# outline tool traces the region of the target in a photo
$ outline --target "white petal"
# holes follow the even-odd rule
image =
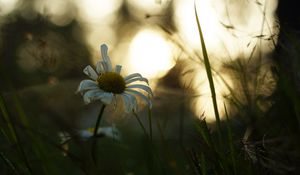
[[[125,95],[126,94],[121,94],[121,95],[123,99],[124,106],[126,114],[127,113],[129,113],[131,111],[130,106],[130,101],[129,96]]]
[[[62,144],[67,142],[68,141],[72,138],[70,134],[66,132],[62,131],[64,132],[59,132],[58,134],[60,139],[60,143]]]
[[[98,61],[96,64],[96,70],[98,74],[105,72],[105,69],[103,68],[102,63],[104,61]]]
[[[93,136],[93,133],[89,132],[91,131],[85,130],[81,130],[79,133],[80,137],[85,138],[85,139],[89,138]]]
[[[127,76],[124,78],[125,80],[126,81],[136,77],[143,78],[141,74],[137,73],[133,73],[135,74],[131,74]]]
[[[113,100],[113,95],[114,94],[103,91],[100,89],[100,91],[93,95],[95,96],[91,97],[92,102],[93,101],[97,100],[101,100],[101,102],[107,105],[111,104],[111,103]]]
[[[113,138],[114,139],[119,140],[121,139],[121,135],[119,130],[114,126],[110,126],[112,127],[102,127],[98,129],[98,134],[103,134],[107,137]]]
[[[77,93],[80,92],[82,92],[88,90],[97,89],[99,88],[96,82],[91,80],[83,80],[79,85],[78,90],[77,88]]]
[[[94,69],[89,65],[85,67],[83,71],[86,75],[88,75],[91,79],[96,80],[97,80],[98,76]]]
[[[137,91],[132,89],[127,89],[126,88],[125,93],[129,93],[139,96],[144,102],[148,104],[151,109],[152,107],[152,103],[150,99],[140,92]]]
[[[132,95],[127,93],[123,93],[122,95],[127,96],[129,101],[128,108],[129,111],[127,112],[133,112],[131,111],[136,112],[137,110],[137,101],[135,97],[135,96]]]
[[[102,61],[101,62],[102,66],[104,70],[104,72],[109,72],[108,67],[106,62]]]
[[[111,104],[111,103],[113,99],[113,94],[111,93],[103,93],[99,96],[100,98],[100,99],[103,103],[107,105]]]
[[[117,97],[114,93],[113,96],[113,106],[115,110],[117,106]]]
[[[108,61],[105,61],[105,62],[107,65],[107,72],[112,72],[112,65],[108,56],[109,63]]]
[[[133,112],[136,112],[138,109],[137,101],[135,96],[130,94],[127,94],[131,96],[131,103],[132,101],[131,105]]]
[[[116,73],[120,74],[121,72],[122,66],[120,65],[116,65],[115,70]]]
[[[153,96],[153,94],[151,88],[145,85],[137,84],[133,84],[135,85],[130,85],[126,87],[127,90],[127,88],[131,89],[135,89],[136,88],[141,89],[145,91],[152,96]]]
[[[102,46],[101,44],[101,53],[103,61],[107,64],[107,71],[110,71],[111,73],[112,69],[112,65],[110,59],[108,55],[108,49],[107,45],[103,44]]]
[[[126,84],[128,84],[132,83],[136,81],[143,81],[147,83],[148,84],[149,84],[148,79],[147,79],[143,77],[136,77],[125,81]]]
[[[85,103],[87,104],[91,102],[100,98],[101,94],[105,93],[103,91],[99,89],[94,89],[96,90],[90,90],[84,93],[83,98]]]

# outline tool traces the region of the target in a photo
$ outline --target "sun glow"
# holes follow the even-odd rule
[[[99,21],[101,18],[104,23],[106,21],[105,18],[111,15],[118,9],[119,9],[122,3],[122,1],[120,0],[108,0],[110,1],[104,0],[87,0],[81,1],[83,0],[77,0],[77,4],[79,9],[80,9],[79,14],[80,12],[80,17],[87,21]]]
[[[251,54],[252,49],[259,39],[257,36],[261,35],[270,36],[276,33],[276,24],[274,14],[277,5],[277,1],[269,1],[265,0],[260,6],[251,1],[247,2],[241,1],[232,2],[220,0],[177,0],[174,4],[175,13],[174,20],[180,35],[188,45],[192,48],[199,50],[200,46],[199,33],[196,20],[194,8],[196,7],[197,13],[204,37],[206,46],[208,50],[208,53],[222,57],[222,59],[235,59],[241,55],[239,54]],[[262,44],[263,47],[262,52],[269,52],[271,49],[264,46],[270,45],[268,40],[265,39]]]
[[[19,1],[20,0],[0,0],[0,16],[5,15],[9,13],[13,10],[14,10],[14,9]]]
[[[140,73],[144,76],[148,78],[158,78],[164,75],[170,68],[174,66],[175,62],[173,59],[172,50],[171,46],[159,33],[152,30],[146,29],[148,30],[143,30],[137,33],[133,39],[130,46],[129,54],[128,59],[129,57],[130,66],[129,64],[130,69]]]
[[[95,58],[94,62],[96,62],[98,57],[99,43],[105,43],[111,46],[116,42],[116,29],[113,24],[118,20],[118,11],[121,7],[122,3],[122,0],[75,0],[78,10],[78,21],[83,27],[85,31],[85,37],[90,48],[93,58]]]
[[[188,0],[178,0],[175,4],[175,22],[180,32],[184,39],[188,42],[190,46],[194,47],[199,47],[200,44],[199,39],[199,32],[197,26],[194,9],[194,1]],[[222,29],[217,16],[212,6],[211,1],[201,0],[196,4],[200,4],[196,6],[199,18],[205,38],[207,46],[210,48],[214,47],[214,50],[218,46],[220,41],[219,34]]]
[[[215,115],[210,88],[209,86],[209,82],[205,79],[198,88],[196,88],[197,92],[201,93],[200,94],[199,98],[195,100],[195,106],[197,106],[196,111],[196,113],[203,113],[206,118],[206,122],[211,122],[215,121]],[[214,76],[214,83],[217,101],[218,111],[221,118],[225,115],[225,110],[224,105],[226,105],[226,101],[225,97],[231,94],[228,88],[223,81],[218,76]],[[226,81],[226,83],[232,86],[232,82],[231,82],[229,77],[224,77],[223,75],[223,77]],[[206,76],[206,72],[202,72],[202,76]],[[199,73],[198,76],[200,76]]]
[[[164,10],[168,7],[169,1],[164,1],[160,3],[158,3],[153,0],[129,0],[125,2],[128,4],[129,13],[133,16],[144,21],[145,15],[160,15],[164,14]]]
[[[231,80],[222,69],[223,65],[236,59],[247,59],[257,45],[262,54],[270,52],[274,47],[270,39],[256,37],[261,35],[270,37],[276,33],[276,24],[274,14],[276,9],[277,1],[263,1],[259,4],[253,1],[196,0],[178,0],[174,2],[175,16],[174,21],[178,29],[178,33],[182,38],[187,48],[202,55],[200,40],[194,9],[196,4],[197,15],[199,19],[211,65],[215,71],[220,73],[229,85]],[[193,80],[183,78],[183,82],[192,81],[193,86],[199,97],[195,99],[193,107],[195,111],[198,115],[204,113],[207,120],[214,121],[214,113],[209,85],[204,67],[200,67],[192,76]],[[216,75],[214,75],[214,81],[218,103],[219,110],[221,117],[224,110],[224,95],[229,94],[228,89],[223,81]]]
[[[35,10],[44,15],[48,17],[51,21],[52,22],[57,25],[64,26],[70,23],[73,19],[74,15],[72,10],[70,10],[73,6],[72,2],[69,0],[62,1],[60,0],[45,0],[41,1],[36,1],[34,5]]]

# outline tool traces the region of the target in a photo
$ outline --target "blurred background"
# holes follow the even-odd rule
[[[285,129],[290,128],[292,133],[299,133],[297,115],[299,75],[296,66],[291,68],[298,58],[296,34],[282,37],[282,30],[286,35],[289,31],[281,22],[290,22],[287,26],[298,19],[288,20],[293,14],[285,18],[288,7],[282,1],[269,0],[122,0],[0,0],[0,66],[1,72],[0,87],[1,93],[11,116],[26,115],[36,130],[46,135],[53,134],[54,142],[58,142],[58,131],[71,131],[93,127],[100,109],[101,103],[85,105],[80,94],[75,93],[80,81],[87,78],[81,70],[88,65],[93,65],[101,59],[100,45],[106,43],[109,48],[109,54],[113,64],[123,64],[122,75],[126,75],[137,72],[149,79],[154,95],[151,113],[153,125],[153,138],[159,140],[163,137],[169,142],[187,146],[199,145],[194,120],[206,120],[214,132],[215,128],[215,117],[207,74],[204,66],[199,33],[195,15],[195,8],[199,18],[212,70],[220,115],[222,122],[230,120],[237,138],[260,140],[267,135],[286,134],[286,130],[280,130],[282,121],[289,121],[284,125]],[[122,109],[110,107],[104,111],[103,126],[115,125],[121,131],[124,142],[137,148],[143,144],[143,133],[135,118],[123,113]],[[289,166],[289,161],[276,164],[281,157],[272,157],[273,162],[263,163],[262,167],[272,169],[279,165],[280,172],[295,172],[297,160]],[[128,156],[131,152],[119,152],[129,149],[123,144],[110,148],[111,144],[105,142],[103,146],[114,150],[103,153],[108,160],[102,160],[109,167],[118,166],[110,163],[115,155],[110,153],[116,150],[120,156]],[[138,174],[148,170],[136,170],[140,159],[145,155],[140,153],[128,158],[129,163],[121,166],[130,169]],[[167,163],[174,174],[181,174],[176,166],[190,172],[191,166],[175,162],[168,156]],[[145,126],[149,125],[148,110],[145,106],[138,114]],[[114,174],[111,168],[104,169],[105,174]],[[1,145],[2,152],[12,149]],[[183,159],[183,153],[178,153],[179,160]],[[287,55],[291,50],[295,51],[294,55]],[[282,119],[282,115],[294,116]],[[75,170],[65,170],[71,174]],[[294,77],[286,81],[285,77]],[[267,123],[272,120],[279,123]],[[253,154],[249,159],[254,161]],[[294,38],[293,42],[286,38]],[[292,59],[286,61],[283,57]],[[59,174],[53,169],[54,174]],[[293,82],[291,86],[287,82]],[[289,105],[290,100],[293,104]]]
[[[118,0],[95,0],[73,1],[33,0],[29,1],[15,0],[1,0],[1,36],[2,54],[1,63],[8,69],[6,73],[11,77],[14,84],[19,88],[50,84],[63,83],[72,79],[82,79],[82,69],[88,64],[95,64],[100,58],[99,46],[105,42],[109,47],[113,63],[123,65],[124,75],[129,73],[138,72],[149,79],[153,89],[158,91],[156,98],[164,98],[160,93],[173,86],[194,90],[193,96],[197,96],[188,105],[197,116],[205,113],[208,120],[213,121],[214,115],[206,73],[202,63],[201,46],[195,17],[193,0],[180,0],[168,1],[146,0],[140,1],[130,0],[126,1]],[[275,48],[276,36],[279,28],[274,14],[277,5],[276,1],[259,2],[255,1],[238,1],[198,0],[196,6],[205,37],[206,45],[212,66],[215,71],[215,81],[220,111],[223,112],[224,97],[230,93],[230,89],[238,89],[227,65],[238,60],[245,61],[254,68],[257,62],[269,62],[267,58],[260,61],[258,57],[266,56]],[[259,85],[264,95],[269,95],[274,85],[269,75],[268,80],[271,84],[265,82]],[[267,74],[270,63],[258,63],[264,66],[261,74]],[[168,79],[158,87],[158,81],[164,77]]]

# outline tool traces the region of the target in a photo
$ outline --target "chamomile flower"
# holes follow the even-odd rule
[[[123,77],[121,74],[122,65],[117,65],[113,68],[109,57],[107,53],[108,52],[108,48],[105,44],[101,45],[101,50],[102,60],[97,62],[95,71],[89,64],[83,71],[90,79],[83,80],[80,84],[77,91],[83,95],[83,101],[87,104],[93,101],[99,100],[103,103],[107,105],[111,104],[112,102],[116,103],[116,96],[121,96],[123,100],[124,104],[124,108],[126,113],[137,111],[138,106],[137,101],[137,97],[141,98],[143,101],[151,107],[152,105],[149,97],[152,96],[152,91],[148,84],[148,80],[138,73],[131,74],[127,76]]]

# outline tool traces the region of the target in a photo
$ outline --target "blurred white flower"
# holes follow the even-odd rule
[[[102,136],[110,138],[117,140],[121,140],[121,136],[120,132],[115,126],[115,125],[107,127],[102,127],[98,128],[96,136]],[[94,128],[87,128],[89,129],[79,131],[79,136],[82,138],[87,139],[93,137],[94,132]]]
[[[117,140],[121,140],[121,134],[114,124],[111,126],[103,127],[99,127],[97,131],[96,138],[97,136],[102,137],[100,136],[111,138]],[[67,132],[59,132],[58,135],[60,139],[60,144],[64,150],[68,150],[68,143],[72,138],[72,136]],[[73,136],[78,136],[79,138],[86,139],[93,137],[94,131],[94,127],[76,131],[75,135]]]
[[[62,152],[63,156],[67,156],[67,151],[69,150],[69,146],[68,143],[71,139],[71,137],[69,133],[65,132],[59,132],[58,135],[60,139],[60,145],[62,150],[63,150]]]
[[[148,80],[138,73],[135,73],[124,77],[120,74],[122,66],[117,64],[113,70],[112,66],[111,61],[107,54],[108,48],[104,43],[101,47],[102,61],[97,62],[95,70],[89,65],[82,71],[92,79],[82,80],[77,91],[83,95],[84,102],[88,104],[89,103],[96,100],[101,100],[105,105],[111,104],[114,100],[114,104],[116,104],[116,95],[120,95],[122,97],[124,104],[125,112],[133,112],[137,111],[138,106],[136,97],[140,98],[147,104],[151,107],[152,105],[149,97],[152,96],[152,91],[148,84]]]

